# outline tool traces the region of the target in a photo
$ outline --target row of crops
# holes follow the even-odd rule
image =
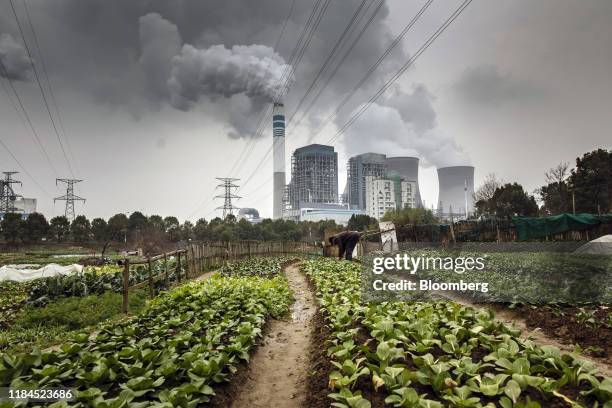
[[[281,260],[255,259],[227,266],[223,275],[215,275],[206,281],[187,283],[168,292],[163,292],[149,303],[142,313],[125,321],[106,324],[95,336],[82,332],[59,347],[58,351],[0,355],[0,387],[24,388],[69,387],[77,390],[75,402],[55,404],[59,406],[129,407],[160,406],[193,407],[208,403],[213,396],[215,386],[227,382],[241,364],[248,361],[250,352],[261,332],[267,318],[281,316],[287,312],[292,298],[286,279],[279,275]]]
[[[504,408],[587,407],[612,407],[612,380],[598,375],[592,364],[550,346],[538,346],[529,340],[520,338],[518,332],[494,320],[491,312],[462,306],[450,301],[361,303],[361,268],[353,263],[321,259],[304,262],[303,269],[314,284],[320,307],[330,331],[327,355],[332,368],[328,378],[331,406],[340,407],[367,408],[371,406],[422,407],[500,407]]]

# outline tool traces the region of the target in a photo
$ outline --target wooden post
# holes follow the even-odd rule
[[[178,252],[177,255],[177,265],[176,270],[177,280],[180,284],[181,280],[181,252]]]
[[[153,299],[154,293],[153,278],[152,263],[149,257],[148,260],[148,269],[149,275],[148,273],[149,293],[149,297]]]
[[[123,279],[123,295],[122,312],[126,315],[129,311],[129,260],[126,258],[124,262]]]
[[[164,263],[165,281],[166,285],[168,285],[168,273],[167,256],[165,252],[163,255]]]

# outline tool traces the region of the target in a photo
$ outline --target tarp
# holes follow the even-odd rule
[[[580,253],[596,254],[605,255],[612,255],[612,235],[606,235],[591,241],[583,245],[573,252]]]
[[[67,266],[63,266],[56,264],[50,264],[38,269],[19,269],[8,266],[0,267],[0,281],[4,281],[7,280],[20,282],[47,277],[51,277],[59,275],[67,275],[75,273],[81,273],[83,269],[82,265],[75,264]]]
[[[546,217],[513,217],[512,221],[516,227],[518,236],[518,240],[524,240],[545,238],[546,236],[553,235],[569,231],[579,231],[591,228],[603,223],[608,223],[612,222],[612,215],[597,215],[584,213],[578,214],[563,214]]]

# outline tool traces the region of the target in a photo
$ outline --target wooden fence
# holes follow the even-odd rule
[[[201,273],[221,266],[224,262],[254,256],[265,256],[289,254],[321,254],[322,249],[312,244],[304,242],[282,241],[237,241],[233,242],[199,242],[191,243],[186,247],[187,269],[189,276],[196,276]]]
[[[155,295],[155,282],[163,280],[170,285],[167,259],[174,255],[177,259],[175,274],[177,283],[189,279],[194,278],[206,271],[222,266],[224,262],[254,256],[265,256],[291,254],[321,254],[321,249],[312,244],[303,242],[265,241],[238,241],[234,242],[198,242],[190,243],[183,249],[178,250],[158,255],[141,260],[124,259],[123,282],[123,301],[122,312],[129,313],[129,291],[148,287],[150,298]],[[135,265],[143,265],[147,267],[148,273],[147,279],[137,284],[130,286],[129,282],[130,272],[130,267]],[[165,268],[163,272],[154,275],[154,263],[164,261]],[[182,276],[183,266],[186,271]]]
[[[188,276],[182,277],[182,265],[181,260],[186,261],[186,250],[178,250],[158,255],[142,260],[131,260],[127,258],[123,261],[123,298],[122,309],[123,313],[129,313],[129,291],[143,288],[148,286],[149,293],[149,297],[154,297],[154,288],[155,282],[163,279],[168,286],[169,282],[169,278],[168,257],[176,256],[177,260],[175,274],[177,283],[184,279],[188,279]],[[148,272],[148,276],[146,280],[131,286],[129,285],[130,267],[135,265],[146,265]],[[154,276],[153,264],[160,261],[164,261],[164,271]]]

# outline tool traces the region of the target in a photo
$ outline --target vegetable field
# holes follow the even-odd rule
[[[480,311],[451,302],[388,302],[365,304],[360,301],[360,267],[352,263],[324,260],[306,262],[303,269],[313,281],[328,330],[328,366],[322,365],[318,375],[327,375],[329,388],[333,390],[329,395],[333,406],[364,408],[372,406],[421,407],[501,407],[505,408],[568,407],[575,406],[612,407],[612,379],[600,377],[591,364],[549,346],[537,346],[531,341],[520,338],[519,333],[493,319],[492,312]]]
[[[71,388],[77,391],[75,401],[45,404],[56,407],[159,407],[238,406],[367,408],[376,407],[538,408],[559,407],[612,408],[612,379],[603,377],[590,361],[522,337],[516,329],[494,319],[493,311],[466,306],[452,301],[365,302],[362,297],[362,266],[356,263],[323,258],[255,257],[226,264],[205,280],[184,282],[173,288],[160,287],[154,299],[148,299],[146,287],[130,296],[132,315],[114,319],[111,310],[119,309],[121,300],[120,267],[88,268],[82,276],[44,279],[22,284],[2,284],[2,331],[12,335],[0,339],[0,387],[22,388]],[[606,309],[585,307],[563,308],[551,304],[550,309],[570,313],[572,318],[601,329],[608,325]],[[27,336],[44,335],[33,328],[51,320],[62,323],[46,335],[55,340],[53,348],[46,348],[44,342],[30,343]],[[129,279],[145,281],[148,274],[132,267]],[[0,406],[44,406],[38,403],[0,401]],[[8,343],[25,341],[23,348]],[[531,305],[515,305],[524,312]],[[65,336],[61,339],[58,327],[63,328]]]

